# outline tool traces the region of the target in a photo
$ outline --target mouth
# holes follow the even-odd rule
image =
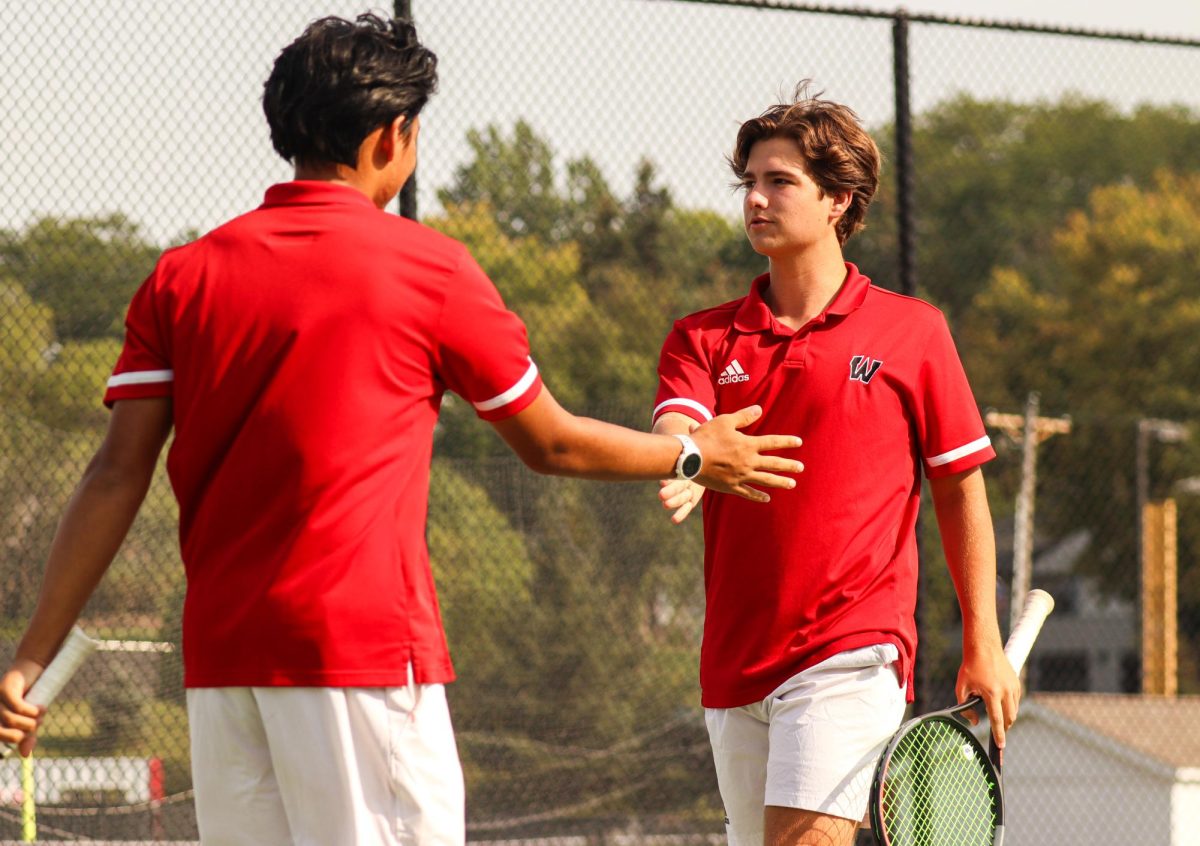
[[[747,224],[748,227],[753,229],[757,228],[761,228],[771,223],[768,219],[761,217],[753,217]]]

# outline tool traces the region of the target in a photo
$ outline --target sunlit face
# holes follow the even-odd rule
[[[837,239],[835,225],[840,213],[835,197],[824,194],[808,174],[798,145],[791,138],[773,137],[755,143],[751,149],[742,183],[744,225],[752,247],[761,254],[774,258],[800,253],[826,239]]]

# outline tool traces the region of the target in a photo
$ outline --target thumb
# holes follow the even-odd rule
[[[762,413],[762,408],[758,405],[751,405],[732,413],[731,415],[735,428],[740,429],[749,425],[761,417]]]

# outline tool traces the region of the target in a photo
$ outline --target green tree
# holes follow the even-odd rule
[[[976,99],[963,94],[914,117],[914,140],[917,276],[921,292],[947,310],[952,320],[963,314],[997,267],[1010,267],[1030,274],[1053,251],[1053,235],[1071,211],[1083,209],[1095,188],[1120,184],[1151,188],[1158,168],[1183,173],[1200,169],[1200,117],[1184,107],[1142,106],[1127,113],[1106,102],[1071,95],[1054,102],[1022,103]],[[864,271],[888,287],[896,287],[895,171],[891,125],[875,133],[885,156],[884,176],[868,219],[868,228],[849,245],[848,254],[862,263]]]
[[[137,225],[120,213],[101,217],[68,219],[42,218],[22,231],[0,231],[0,263],[9,275],[23,285],[34,300],[53,309],[56,333],[60,339],[87,339],[105,336],[121,338],[123,314],[133,293],[152,268],[160,250],[143,239]]]
[[[531,567],[529,608],[520,592],[515,594],[525,640],[521,668],[506,669],[503,700],[518,703],[523,716],[508,711],[487,739],[474,735],[464,745],[478,765],[474,807],[503,809],[514,797],[544,796],[545,810],[612,794],[609,810],[658,801],[686,807],[712,785],[702,727],[696,719],[696,652],[703,605],[699,525],[671,528],[649,485],[608,486],[532,476],[459,400],[448,396],[439,422],[438,455],[468,461],[491,505],[521,533]],[[493,128],[471,135],[475,159],[459,170],[454,184],[440,193],[445,213],[428,223],[465,242],[529,330],[533,354],[549,387],[566,407],[581,413],[644,428],[652,405],[659,348],[675,317],[743,295],[752,276],[740,229],[712,212],[678,209],[647,161],[638,167],[629,196],[619,197],[589,158],[558,164],[549,145],[520,123],[510,135]],[[659,790],[652,799],[620,789],[652,772]],[[458,527],[463,566],[468,568],[478,540]],[[431,505],[431,545],[439,519]],[[518,678],[530,686],[519,694],[511,686]],[[693,750],[676,761],[677,749]]]
[[[965,362],[974,377],[977,395],[993,404],[1017,408],[1028,390],[1040,391],[1043,409],[1071,414],[1076,424],[1071,435],[1055,446],[1062,455],[1058,471],[1040,478],[1039,520],[1060,533],[1083,525],[1093,533],[1093,551],[1082,564],[1114,592],[1135,598],[1137,563],[1133,447],[1137,420],[1145,416],[1200,423],[1200,299],[1194,273],[1200,259],[1200,173],[1159,172],[1149,187],[1126,184],[1096,188],[1082,211],[1073,212],[1051,236],[1052,252],[1033,270],[997,269],[975,300],[961,331]],[[1171,480],[1200,473],[1200,452],[1195,444],[1155,451],[1154,478],[1162,481],[1151,492],[1152,496],[1168,495]],[[1200,592],[1180,593],[1180,619],[1200,620]],[[1181,524],[1181,556],[1199,552],[1196,527]]]

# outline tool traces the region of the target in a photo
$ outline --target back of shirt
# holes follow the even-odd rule
[[[126,343],[105,400],[171,396],[176,430],[167,466],[180,506],[181,546],[189,580],[184,622],[185,681],[188,686],[268,685],[369,686],[405,684],[410,660],[417,682],[446,682],[453,677],[437,608],[424,537],[432,432],[446,387],[474,403],[482,416],[497,420],[526,408],[541,389],[523,328],[461,244],[410,221],[381,212],[356,190],[324,183],[298,182],[272,187],[263,206],[191,244],[167,253],[130,305]]]

